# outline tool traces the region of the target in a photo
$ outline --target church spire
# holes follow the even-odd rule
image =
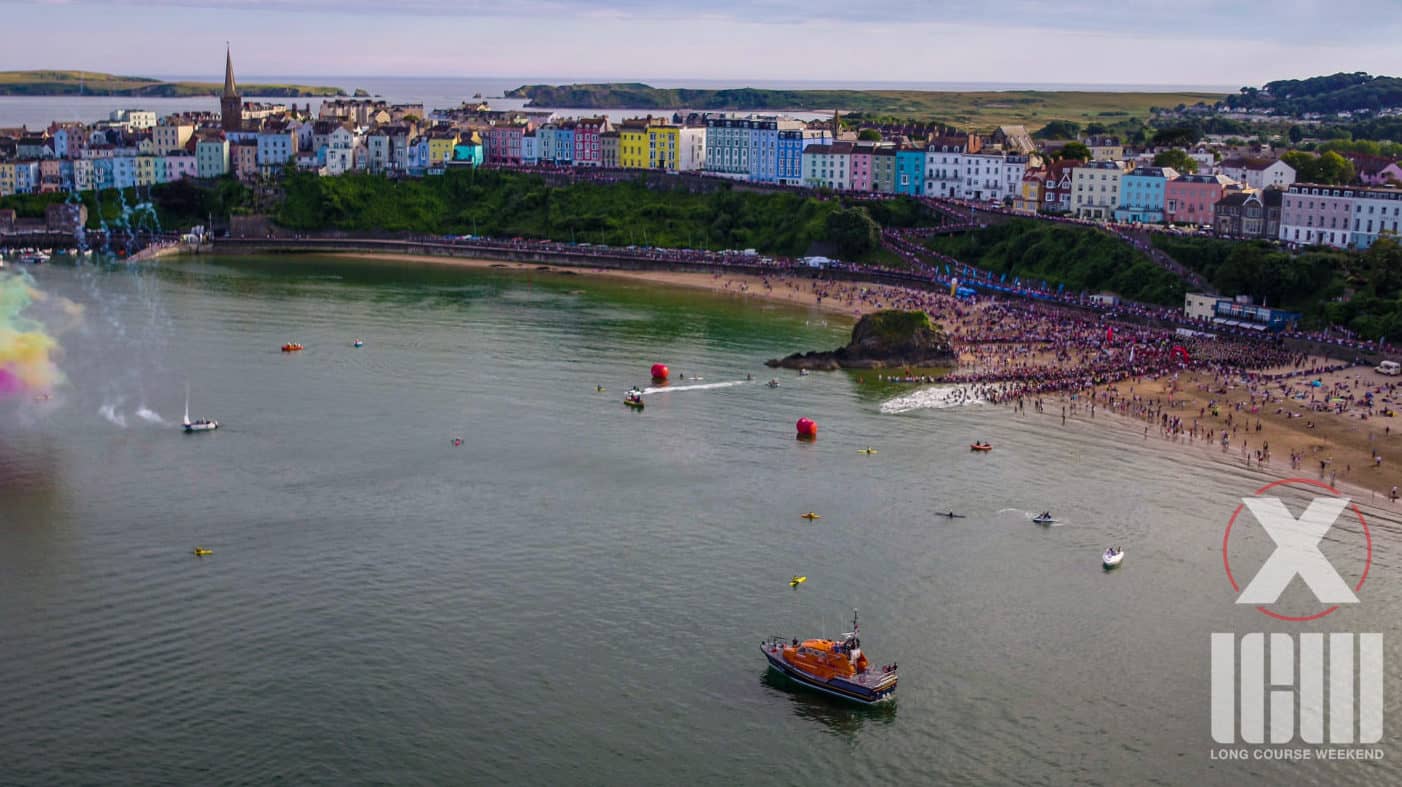
[[[223,93],[223,96],[228,97],[238,96],[232,64],[231,53],[226,42],[226,66]]]

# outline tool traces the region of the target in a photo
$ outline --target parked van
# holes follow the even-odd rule
[[[1402,365],[1394,361],[1382,361],[1374,370],[1380,374],[1392,376],[1402,375]]]

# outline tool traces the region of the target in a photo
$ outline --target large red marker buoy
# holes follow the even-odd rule
[[[811,440],[816,438],[818,430],[818,425],[812,420],[806,417],[798,419],[796,424],[797,438],[802,439]]]
[[[665,364],[659,363],[654,363],[651,368],[651,375],[654,380],[663,381],[667,380],[669,376],[669,369]]]

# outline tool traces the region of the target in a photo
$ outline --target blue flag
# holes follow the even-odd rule
[[[1002,283],[1006,282],[1006,273],[1000,277],[1000,283]]]
[[[951,270],[949,265],[945,265],[945,272],[946,276],[951,274]]]

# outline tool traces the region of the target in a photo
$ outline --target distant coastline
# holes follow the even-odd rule
[[[661,88],[642,83],[595,83],[562,85],[532,84],[506,91],[505,98],[529,100],[527,106],[569,109],[673,109],[752,111],[842,111],[901,117],[928,117],[955,124],[1020,123],[1033,116],[1040,121],[1147,116],[1153,107],[1172,107],[1180,104],[1215,103],[1225,94],[1175,91],[1155,92],[1012,90],[1005,91],[989,90],[965,91],[815,89],[785,90],[744,87],[727,89]]]
[[[175,98],[219,95],[223,85],[212,83],[183,81],[169,82],[143,77],[122,76],[96,72],[53,70],[36,71],[0,71],[0,96],[119,96]],[[345,96],[347,91],[339,87],[291,84],[243,84],[242,89],[246,95],[283,98]]]

